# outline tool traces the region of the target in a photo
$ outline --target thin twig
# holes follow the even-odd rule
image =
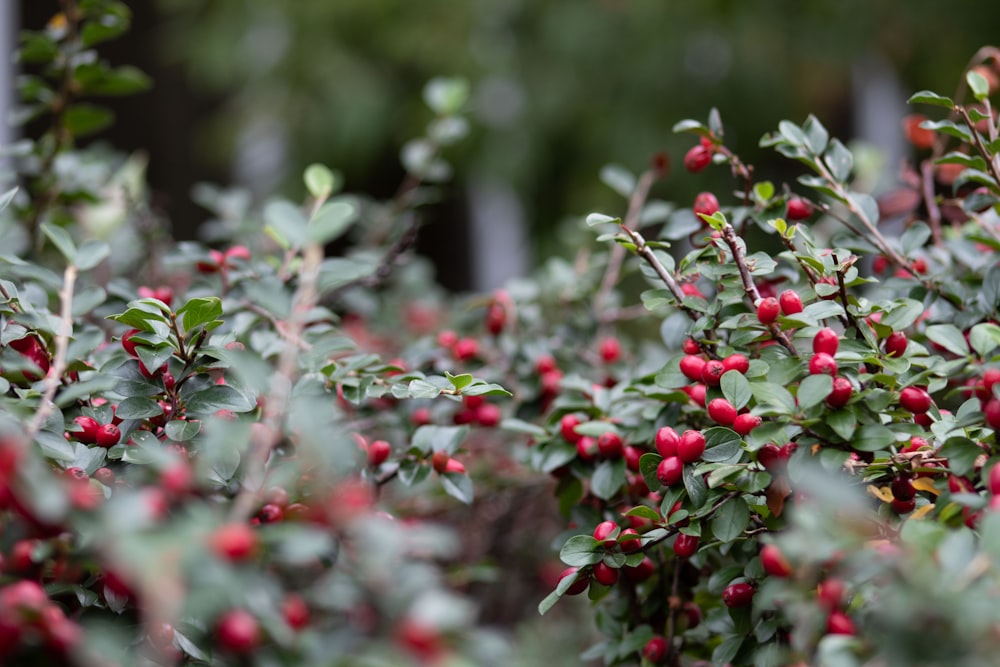
[[[941,213],[936,198],[936,194],[934,190],[933,163],[929,160],[926,160],[921,163],[921,172],[922,192],[924,201],[927,211],[927,216],[932,235],[933,242],[936,247],[942,246],[941,219]]]
[[[55,338],[55,349],[53,361],[44,379],[44,390],[38,407],[27,429],[27,438],[33,439],[54,409],[54,397],[67,367],[67,352],[73,329],[73,318],[72,307],[75,284],[78,273],[77,267],[70,263],[64,270],[63,285],[60,291],[61,308],[60,315],[60,330]]]
[[[974,123],[969,116],[968,111],[964,106],[956,106],[963,120],[969,129],[973,139],[974,146],[983,158],[987,165],[988,170],[996,183],[1000,184],[1000,154],[992,155],[983,143],[982,139]]]

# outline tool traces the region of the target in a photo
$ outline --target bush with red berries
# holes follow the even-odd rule
[[[130,92],[146,84],[136,69],[109,65],[93,48],[128,27],[127,7],[107,0],[80,4],[22,42],[21,57],[40,71],[22,83],[22,97],[52,128],[11,155],[23,184],[0,197],[0,230],[15,250],[0,256],[0,664],[148,665],[529,664],[490,626],[488,596],[474,577],[490,539],[518,545],[523,561],[499,561],[496,579],[521,596],[519,624],[576,603],[594,620],[581,660],[614,665],[989,665],[1000,646],[1000,501],[1000,323],[1000,141],[994,109],[1000,52],[986,47],[973,60],[955,100],[923,91],[910,100],[939,119],[908,117],[902,126],[918,151],[909,197],[856,190],[854,156],[814,118],[781,124],[760,143],[802,165],[794,184],[763,181],[727,141],[719,113],[674,127],[698,138],[683,160],[690,179],[707,169],[729,169],[735,193],[704,193],[677,210],[650,195],[668,170],[662,155],[641,175],[609,167],[604,179],[624,197],[622,217],[592,212],[585,222],[596,233],[573,259],[553,258],[529,278],[452,306],[412,248],[435,187],[451,170],[443,153],[466,133],[464,82],[441,79],[428,84],[429,130],[402,150],[408,180],[388,203],[341,192],[341,176],[320,164],[305,169],[302,202],[274,198],[255,208],[235,193],[205,186],[198,198],[214,215],[203,243],[172,243],[139,186],[134,162],[73,145],[107,118],[89,97]],[[492,535],[500,517],[521,528]],[[344,254],[329,257],[324,249],[336,239]],[[522,562],[538,568],[538,576],[522,577]]]

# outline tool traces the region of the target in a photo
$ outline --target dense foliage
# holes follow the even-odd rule
[[[93,47],[128,28],[128,8],[110,0],[67,4],[44,31],[24,35],[20,57],[38,70],[21,81],[28,117],[45,119],[51,130],[10,150],[21,182],[0,201],[4,254],[0,255],[0,654],[5,664],[162,665],[508,664],[514,655],[502,636],[479,622],[471,542],[490,536],[522,545],[533,564],[547,559],[552,536],[562,564],[526,596],[545,615],[586,591],[599,640],[582,657],[610,664],[988,665],[997,648],[1000,533],[996,429],[1000,429],[1000,271],[991,254],[1000,248],[1000,140],[994,108],[1000,53],[980,50],[954,99],[923,91],[911,98],[940,118],[909,117],[903,125],[920,156],[896,191],[877,200],[855,181],[854,155],[812,116],[800,125],[784,120],[760,142],[805,168],[794,184],[769,183],[728,145],[719,113],[675,125],[694,139],[682,163],[692,180],[708,169],[729,169],[736,191],[700,194],[690,209],[648,198],[651,186],[671,171],[662,154],[639,176],[609,166],[601,178],[624,198],[622,216],[592,213],[576,260],[552,259],[533,276],[450,306],[412,247],[438,183],[451,173],[444,154],[466,134],[467,85],[437,78],[424,91],[432,117],[424,135],[402,149],[407,179],[389,202],[342,192],[339,174],[319,164],[305,169],[303,203],[274,198],[255,208],[241,194],[205,186],[199,195],[215,217],[205,232],[213,245],[174,244],[145,201],[139,164],[76,141],[109,119],[90,96],[131,92],[147,84],[143,74],[103,62]],[[562,516],[562,532],[516,535],[517,521],[498,522],[497,498],[529,497],[528,514]],[[497,563],[498,577],[514,586],[517,563]]]

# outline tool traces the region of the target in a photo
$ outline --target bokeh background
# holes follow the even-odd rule
[[[679,164],[692,138],[672,135],[670,126],[684,117],[704,118],[712,105],[721,109],[729,143],[763,170],[790,168],[756,147],[758,138],[784,118],[800,121],[811,111],[840,138],[862,140],[879,147],[887,175],[908,155],[898,121],[908,94],[924,88],[951,92],[964,65],[980,45],[997,40],[1000,12],[998,3],[929,0],[701,1],[605,0],[151,0],[132,3],[135,29],[105,51],[113,62],[138,64],[155,79],[151,92],[116,103],[120,120],[106,137],[122,149],[148,151],[156,205],[172,219],[176,236],[191,239],[207,214],[190,199],[191,187],[200,180],[241,186],[259,198],[279,190],[297,198],[302,167],[320,161],[344,172],[349,189],[387,197],[400,183],[399,148],[429,120],[419,92],[427,80],[438,75],[467,77],[473,87],[473,136],[451,155],[458,176],[424,236],[424,248],[447,252],[452,260],[441,263],[440,278],[451,289],[488,289],[559,250],[566,216],[621,207],[616,195],[596,178],[601,166],[612,161],[638,172],[656,151],[667,150],[674,164],[673,177],[658,185],[654,195],[684,203],[704,188],[724,192],[732,186],[723,170],[686,178]],[[9,0],[3,19],[9,35],[19,25],[41,27],[56,9],[55,0]],[[795,172],[775,172],[792,180]]]

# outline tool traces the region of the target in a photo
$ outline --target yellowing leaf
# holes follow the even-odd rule
[[[920,508],[912,513],[908,519],[909,520],[921,520],[935,508],[935,504],[929,504]]]
[[[939,495],[940,491],[935,487],[932,479],[925,477],[920,477],[912,481],[913,488],[922,491],[926,491],[935,495]]]
[[[867,487],[869,493],[886,503],[890,503],[893,499],[893,495],[889,487],[876,487],[872,485]]]

